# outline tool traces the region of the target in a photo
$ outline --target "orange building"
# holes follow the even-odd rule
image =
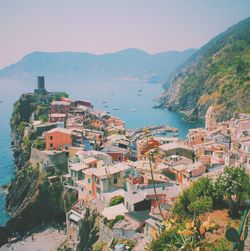
[[[44,134],[45,141],[46,143],[46,150],[61,150],[64,146],[71,145],[72,145],[73,139],[73,134],[70,130],[62,128],[55,128],[45,133]]]

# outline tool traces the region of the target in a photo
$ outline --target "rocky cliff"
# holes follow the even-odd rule
[[[13,151],[15,163],[17,167],[17,173],[9,188],[9,192],[6,198],[6,206],[12,217],[7,223],[5,231],[9,235],[14,232],[19,232],[21,233],[39,224],[52,221],[65,221],[65,214],[76,200],[76,192],[64,189],[60,175],[61,174],[55,173],[59,177],[53,182],[49,182],[48,178],[50,174],[45,171],[40,171],[38,166],[32,166],[29,162],[31,147],[36,139],[36,135],[34,129],[30,123],[30,117],[46,117],[49,107],[50,102],[53,100],[53,96],[49,98],[41,95],[23,94],[20,98],[14,105],[11,121]]]

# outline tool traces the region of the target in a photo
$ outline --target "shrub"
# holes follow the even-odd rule
[[[109,204],[109,206],[112,206],[117,205],[121,203],[123,203],[124,199],[124,197],[120,195],[116,195],[118,196],[114,196],[111,200]]]

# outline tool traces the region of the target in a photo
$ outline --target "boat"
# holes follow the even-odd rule
[[[103,107],[107,108],[110,106],[106,105]]]
[[[133,108],[131,108],[131,109],[129,110],[133,112],[137,110]]]
[[[140,89],[139,88],[138,92],[142,92],[144,90]]]
[[[112,109],[114,110],[120,110],[120,108],[116,107],[114,108]]]
[[[105,104],[109,102],[106,101],[102,101],[101,103]]]

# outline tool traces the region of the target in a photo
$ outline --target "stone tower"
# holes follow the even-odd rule
[[[208,109],[206,113],[205,120],[205,128],[208,130],[214,130],[216,127],[216,114],[214,106],[211,105]]]

